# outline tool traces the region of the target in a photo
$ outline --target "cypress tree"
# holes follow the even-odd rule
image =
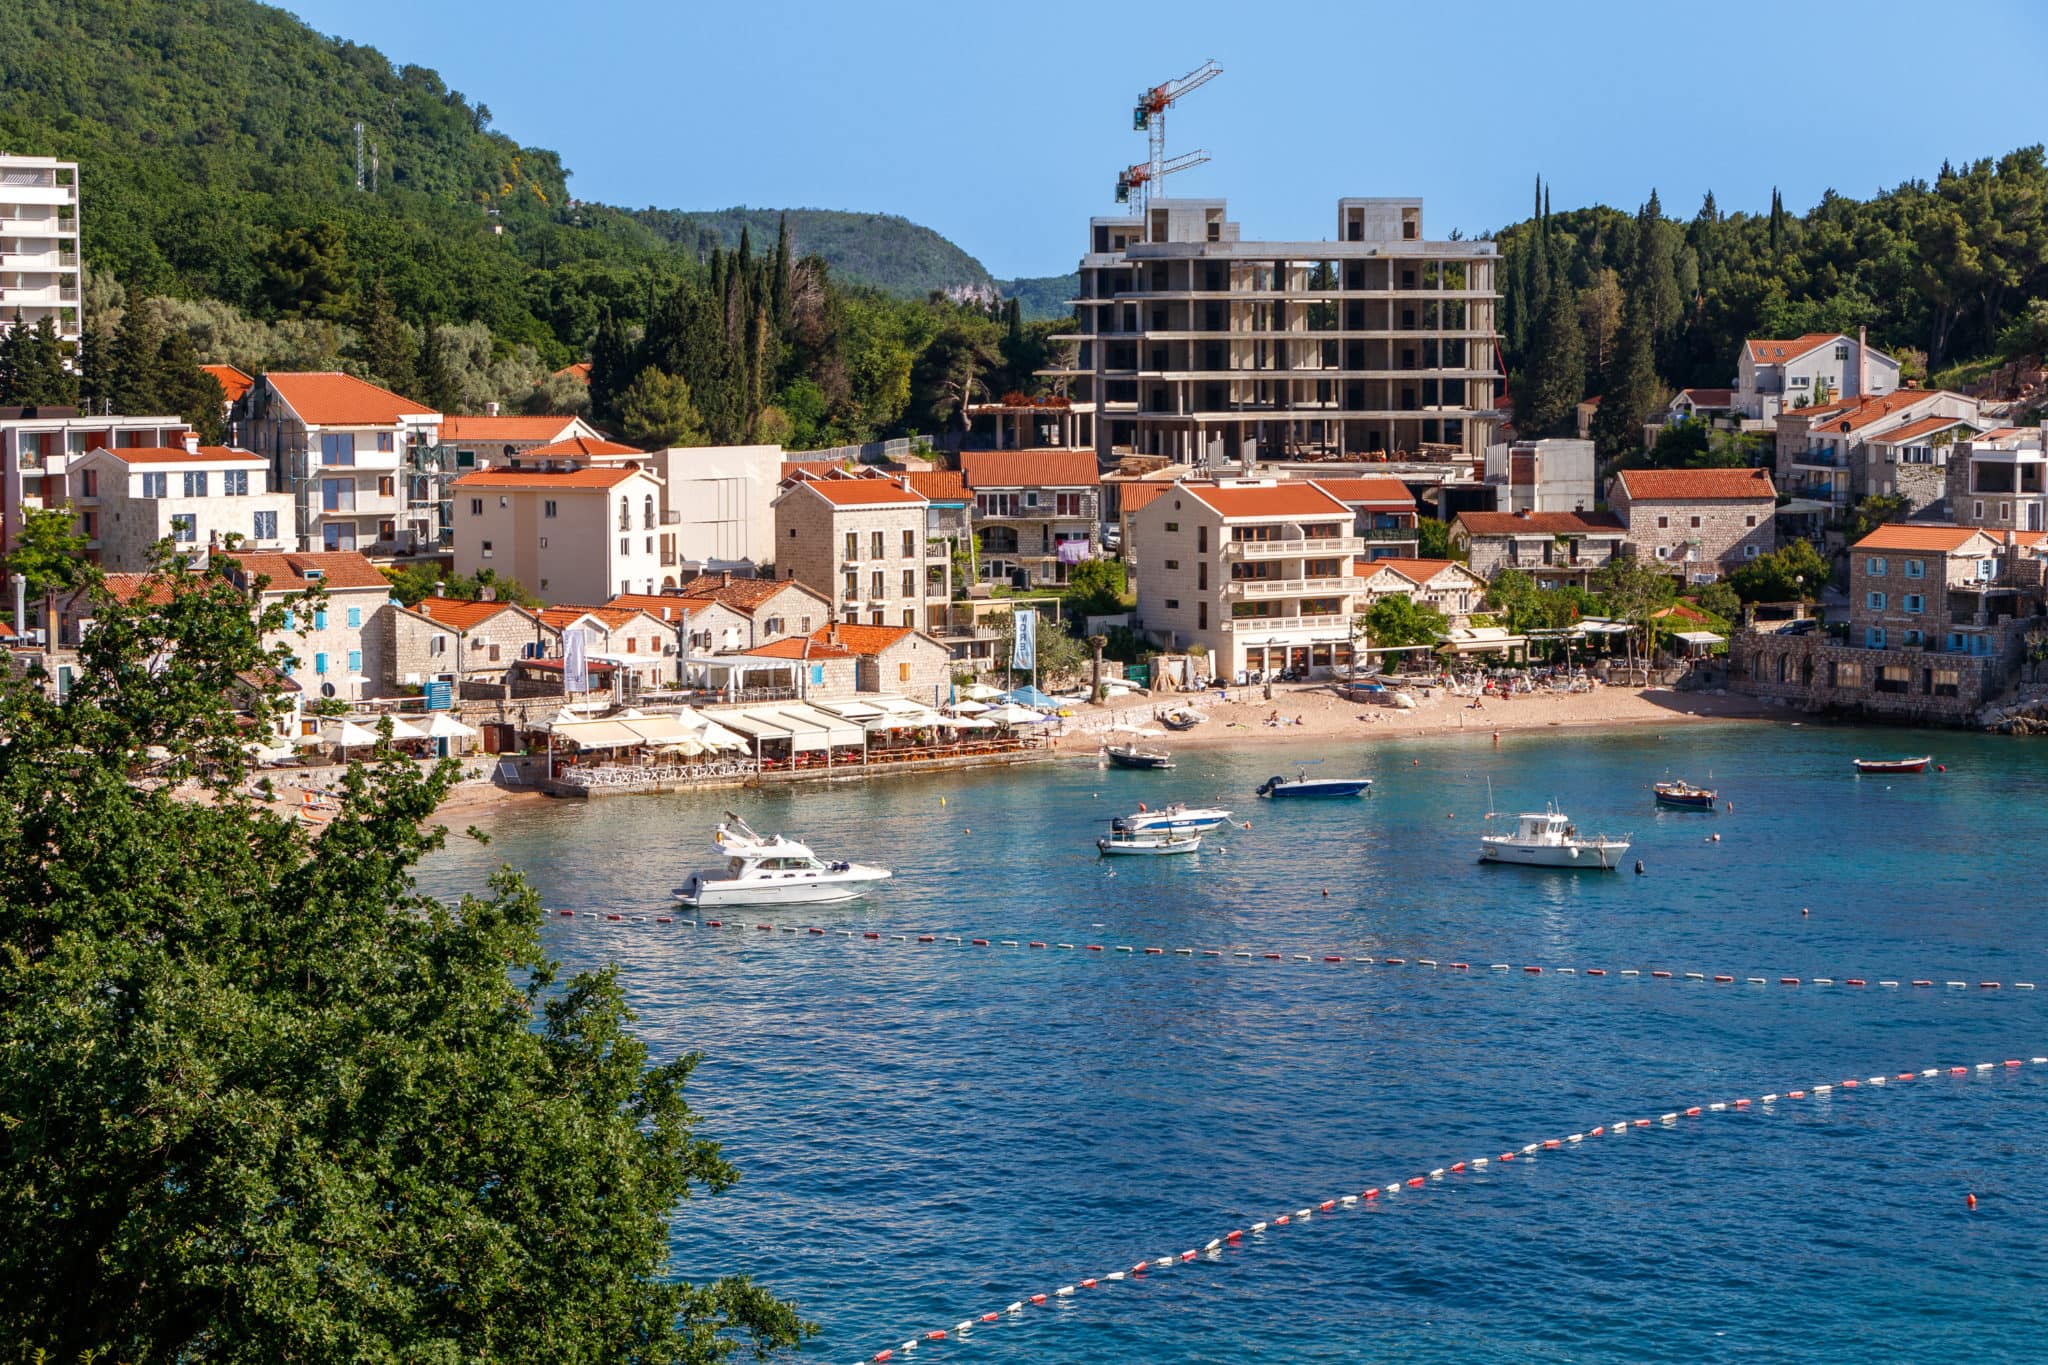
[[[125,311],[107,353],[102,396],[111,403],[113,414],[133,416],[160,414],[165,410],[158,391],[159,353],[162,343],[154,323],[152,310],[144,306],[133,306]]]
[[[22,353],[26,342],[27,328],[21,313],[17,307],[11,326],[0,334],[0,402],[9,405],[25,405],[30,401],[23,395],[24,387],[22,376],[23,366]]]
[[[14,400],[25,404],[67,406],[77,403],[79,395],[78,377],[66,368],[63,344],[52,317],[46,314],[21,339],[15,384],[22,396]]]
[[[367,368],[375,381],[394,392],[410,396],[416,386],[418,353],[410,329],[398,315],[381,277],[376,283],[359,319],[360,336],[354,357]]]
[[[770,283],[771,317],[776,336],[780,337],[786,334],[789,323],[789,301],[790,239],[786,213],[780,216],[777,239],[770,267]]]
[[[616,420],[618,398],[637,372],[633,367],[633,358],[613,311],[608,306],[601,314],[592,347],[589,384],[592,415],[602,421]]]
[[[1536,330],[1533,348],[1522,388],[1523,418],[1518,423],[1527,435],[1540,436],[1568,431],[1585,390],[1586,348],[1576,297],[1563,278],[1561,269],[1548,294],[1547,304]]]
[[[1768,235],[1769,250],[1775,256],[1780,252],[1783,215],[1782,200],[1779,191],[1775,186],[1772,191]]]
[[[1549,299],[1552,273],[1549,260],[1547,215],[1545,211],[1546,197],[1540,176],[1536,184],[1531,251],[1528,256],[1526,300],[1528,323],[1525,329],[1526,340],[1532,346],[1536,345]]]
[[[415,379],[416,399],[434,410],[446,413],[451,412],[461,403],[446,351],[435,324],[429,319],[423,319],[420,325],[421,339]]]
[[[173,327],[163,339],[155,359],[154,399],[162,411],[176,414],[192,425],[204,443],[219,444],[225,437],[225,396],[218,379],[200,368],[196,349],[185,330]]]

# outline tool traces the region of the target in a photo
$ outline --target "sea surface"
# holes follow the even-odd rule
[[[1325,1200],[1603,1124],[1830,1082],[2048,1053],[2048,748],[2027,740],[1785,724],[1719,724],[1588,733],[1186,752],[1171,774],[1107,772],[1088,759],[1019,770],[798,789],[524,804],[487,815],[488,847],[458,837],[422,873],[427,890],[454,897],[502,860],[528,873],[550,908],[548,949],[572,967],[616,960],[657,1053],[703,1052],[689,1100],[744,1178],[728,1196],[689,1201],[676,1217],[676,1269],[690,1279],[749,1271],[823,1327],[802,1357],[855,1362],[924,1334]],[[926,1362],[1875,1360],[2005,1362],[2048,1360],[2048,1066],[1857,1088],[1636,1129],[1271,1230],[1174,1269],[1077,1293],[911,1355]],[[712,856],[709,829],[726,807],[834,855],[893,866],[898,878],[864,903],[730,916],[745,930],[585,919],[582,914],[668,915],[667,892]],[[1482,815],[1555,803],[1588,832],[1632,833],[1643,873],[1557,873],[1476,863]],[[1175,798],[1228,806],[1251,825],[1218,831],[1190,858],[1103,860],[1092,841],[1111,815]],[[1251,795],[1258,781],[1321,757],[1312,773],[1375,778],[1364,801],[1271,803]],[[1668,774],[1717,787],[1733,811],[1658,812],[1647,784]],[[1910,777],[1857,777],[1850,757],[1926,752],[1949,769]],[[1404,967],[1323,962],[1324,956],[1406,957]],[[828,933],[760,933],[762,920]]]

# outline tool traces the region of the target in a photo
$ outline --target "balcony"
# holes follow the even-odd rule
[[[1313,615],[1247,617],[1226,617],[1219,623],[1224,630],[1256,637],[1260,634],[1286,630],[1327,629],[1348,630],[1351,617],[1341,614]]]
[[[40,238],[77,236],[76,219],[66,219],[53,216],[33,218],[13,217],[0,218],[0,234],[12,236],[35,237]]]
[[[1225,595],[1252,599],[1297,596],[1322,596],[1345,592],[1351,583],[1343,577],[1316,577],[1312,578],[1251,579],[1232,579],[1225,584]]]
[[[1795,453],[1791,461],[1793,467],[1837,469],[1848,468],[1849,462],[1846,457],[1825,449],[1811,448],[1805,451]]]
[[[1418,541],[1420,534],[1419,527],[1412,527],[1371,528],[1358,532],[1356,538],[1369,543],[1405,543]]]
[[[1355,554],[1362,551],[1364,542],[1354,535],[1330,538],[1302,538],[1267,540],[1231,540],[1222,547],[1225,559],[1265,560],[1308,556],[1319,557]]]

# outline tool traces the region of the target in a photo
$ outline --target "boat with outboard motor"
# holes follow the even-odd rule
[[[1287,779],[1277,775],[1270,777],[1256,789],[1257,796],[1273,798],[1341,798],[1358,796],[1373,786],[1370,778],[1310,778],[1306,771],[1306,765],[1323,761],[1316,759],[1303,764],[1296,779]]]
[[[1582,837],[1567,816],[1552,807],[1543,812],[1518,814],[1515,832],[1508,834],[1482,834],[1480,861],[1567,869],[1616,870],[1631,846],[1628,838]]]
[[[1199,851],[1202,835],[1191,831],[1165,830],[1143,833],[1119,832],[1097,839],[1098,851],[1105,856],[1166,856]]]
[[[1122,768],[1140,770],[1167,770],[1175,767],[1171,755],[1164,750],[1139,748],[1135,743],[1121,744],[1105,744],[1103,752],[1113,766]]]
[[[1696,787],[1684,780],[1675,779],[1653,783],[1653,789],[1656,805],[1679,809],[1713,811],[1715,806],[1717,794],[1715,790]]]
[[[1123,833],[1145,833],[1165,831],[1205,831],[1230,822],[1232,812],[1226,809],[1189,807],[1184,803],[1177,802],[1155,811],[1149,810],[1143,806],[1134,814],[1115,817],[1112,823],[1113,830]]]
[[[729,858],[725,869],[694,873],[674,892],[681,903],[698,908],[750,904],[826,903],[856,898],[894,874],[888,869],[843,861],[823,861],[806,845],[781,835],[763,837],[730,811],[714,833],[714,848]]]

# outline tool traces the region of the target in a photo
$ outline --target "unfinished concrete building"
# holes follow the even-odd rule
[[[1195,465],[1305,459],[1411,459],[1483,454],[1494,435],[1498,377],[1494,351],[1497,250],[1493,242],[1425,240],[1420,199],[1348,198],[1338,201],[1335,241],[1244,242],[1221,199],[1154,199],[1141,216],[1091,219],[1089,248],[1079,265],[1078,333],[1052,338],[1070,348],[1046,375],[1068,385],[1080,435],[1106,467],[1123,454],[1155,455]]]

